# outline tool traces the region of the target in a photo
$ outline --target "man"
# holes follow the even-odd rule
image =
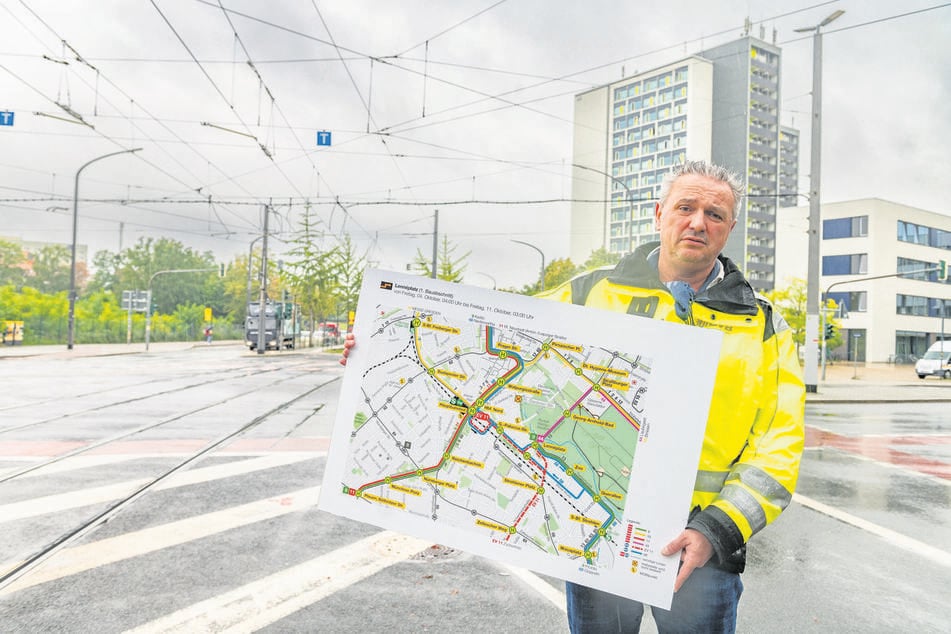
[[[788,326],[765,299],[758,297],[737,267],[721,253],[735,222],[743,187],[737,176],[715,165],[692,161],[676,166],[664,182],[654,216],[661,242],[644,245],[622,259],[615,267],[588,272],[542,295],[552,299],[721,330],[724,336],[687,528],[662,549],[665,556],[680,552],[681,565],[670,610],[651,608],[660,632],[733,632],[742,584],[739,575],[745,564],[745,544],[751,536],[777,517],[788,504],[795,488],[803,442],[803,414],[805,393],[797,356]],[[567,583],[568,622],[572,633],[638,632],[643,611],[643,604],[583,586]]]
[[[688,522],[685,529],[662,549],[665,555],[681,554],[671,610],[651,609],[660,632],[734,632],[742,583],[739,576],[745,565],[745,545],[751,536],[776,518],[790,501],[796,483],[803,442],[804,385],[789,327],[766,300],[756,295],[737,267],[721,253],[735,222],[744,186],[734,174],[718,166],[692,161],[675,167],[665,180],[654,212],[661,242],[641,246],[614,266],[583,274],[540,296],[587,306],[721,330],[724,335]],[[577,584],[566,584],[569,626],[573,633],[638,632],[643,613],[643,604]],[[355,342],[348,334],[343,360]]]

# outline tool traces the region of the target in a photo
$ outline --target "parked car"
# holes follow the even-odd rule
[[[931,375],[943,378],[951,378],[951,341],[934,343],[922,357],[915,363],[915,371],[919,378],[923,379],[927,376]]]
[[[331,322],[323,322],[319,324],[315,334],[316,341],[325,346],[339,344],[341,341],[341,333],[338,324]]]

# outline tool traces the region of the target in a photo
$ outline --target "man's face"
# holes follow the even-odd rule
[[[659,229],[661,242],[660,267],[677,276],[688,277],[711,269],[716,258],[721,252],[735,223],[733,216],[734,197],[728,184],[705,176],[686,174],[675,180],[663,205],[658,204],[655,210],[655,219]]]

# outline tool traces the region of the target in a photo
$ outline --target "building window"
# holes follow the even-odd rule
[[[846,254],[840,255],[823,256],[822,261],[822,275],[844,275],[867,274],[867,262],[868,258],[867,254]]]
[[[834,239],[854,237],[864,237],[868,235],[868,215],[854,217],[824,220],[823,223],[822,235],[823,239]]]
[[[902,278],[934,282],[939,282],[938,277],[938,262],[929,262],[906,258],[899,257],[897,260],[897,272],[900,273]],[[943,282],[946,283],[951,283],[951,276]]]
[[[940,229],[919,225],[913,223],[902,221],[898,221],[897,232],[897,238],[899,241],[951,250],[951,232]]]
[[[909,295],[902,295],[896,295],[896,314],[902,315],[929,316],[929,300],[925,297]]]
[[[857,292],[841,292],[829,293],[826,297],[835,301],[837,308],[839,317],[844,317],[851,312],[867,312],[867,291],[859,291]]]

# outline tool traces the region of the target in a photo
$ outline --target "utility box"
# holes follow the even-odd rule
[[[24,321],[16,321],[8,320],[4,322],[4,328],[2,334],[2,343],[5,345],[17,345],[23,343]]]

